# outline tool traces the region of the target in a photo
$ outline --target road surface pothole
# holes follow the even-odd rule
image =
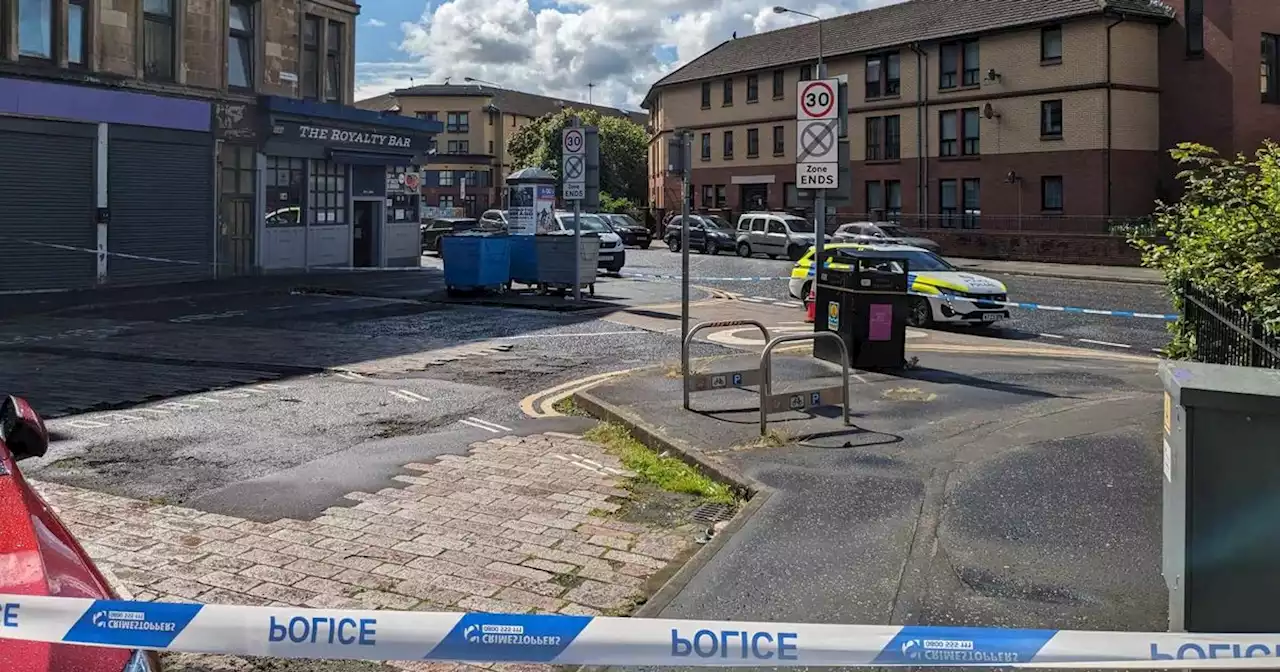
[[[450,425],[467,416],[467,413],[456,413],[432,418],[428,420],[420,420],[404,417],[381,419],[371,424],[370,428],[375,431],[370,438],[384,439],[422,434],[438,428]]]
[[[958,578],[969,588],[980,594],[992,597],[1023,600],[1058,605],[1079,605],[1088,601],[1074,591],[1062,586],[1047,584],[1034,583],[1007,576],[1001,576],[984,568],[966,567],[956,567],[955,571]]]

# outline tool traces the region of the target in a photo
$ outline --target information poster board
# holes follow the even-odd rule
[[[537,185],[534,206],[536,217],[537,233],[545,233],[559,229],[554,220],[554,214],[556,195],[555,185]]]
[[[533,235],[537,228],[537,218],[535,184],[518,184],[511,186],[509,191],[508,230],[511,235]]]

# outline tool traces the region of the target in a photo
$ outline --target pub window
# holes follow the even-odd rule
[[[454,171],[442,170],[439,173],[439,187],[450,187],[455,186],[454,177]]]
[[[147,80],[170,81],[174,80],[176,46],[174,12],[174,0],[144,0],[143,6],[144,12],[144,75]]]
[[[756,158],[759,154],[759,132],[758,128],[751,128],[747,130],[747,154],[748,158]]]
[[[782,99],[785,97],[785,71],[781,70],[774,70],[772,77],[772,95],[775,100]]]
[[[1063,42],[1062,44],[1063,35],[1061,26],[1051,26],[1042,29],[1041,34],[1041,59],[1042,63],[1050,64],[1060,62],[1062,58]]]
[[[303,191],[305,180],[303,159],[267,156],[264,177],[264,187],[267,215],[265,224],[269,227],[279,227],[298,226],[302,224],[300,215],[303,202]]]
[[[320,41],[323,19],[310,15],[304,17],[302,41],[303,50],[302,57],[302,95],[304,99],[318,99],[320,88],[319,84],[320,74]]]
[[[89,0],[69,0],[67,8],[67,48],[68,66],[73,67],[87,67],[88,63],[87,47],[90,43],[89,36],[90,15],[89,6]]]
[[[1262,33],[1261,40],[1260,89],[1262,103],[1280,104],[1280,84],[1276,81],[1280,70],[1280,35]]]
[[[1185,0],[1184,12],[1186,35],[1186,52],[1189,57],[1199,57],[1203,55],[1204,49],[1204,0]]]
[[[227,83],[230,88],[253,89],[254,68],[254,27],[253,4],[247,0],[233,0],[229,6],[229,30],[227,46]]]
[[[325,101],[341,102],[342,98],[343,81],[342,62],[343,36],[345,24],[331,21],[327,24],[325,74]]]
[[[776,156],[780,156],[785,154],[785,126],[773,126],[773,154]]]
[[[758,75],[750,75],[747,77],[746,98],[746,102],[751,103],[758,102],[759,94],[758,88],[759,90]]]
[[[446,132],[459,132],[464,133],[469,132],[469,112],[448,112],[446,122]]]
[[[24,58],[53,59],[53,8],[54,0],[20,0],[17,5],[19,55]]]
[[[341,225],[346,223],[346,194],[345,169],[343,165],[321,160],[311,160],[308,218],[309,223],[314,226]]]

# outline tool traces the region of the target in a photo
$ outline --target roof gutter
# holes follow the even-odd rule
[[[928,135],[926,131],[928,70],[928,54],[920,47],[918,41],[908,44],[909,49],[916,54],[917,62],[916,104],[917,118],[917,212],[923,222],[928,212]]]

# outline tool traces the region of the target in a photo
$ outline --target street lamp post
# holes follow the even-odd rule
[[[498,117],[495,123],[497,129],[495,141],[496,145],[495,156],[498,160],[497,164],[496,177],[501,183],[499,194],[505,193],[507,189],[504,172],[504,167],[506,158],[505,137],[505,126],[503,122],[503,110],[492,102],[488,106]],[[503,88],[492,82],[470,77],[464,77],[464,82]],[[499,195],[499,207],[505,208],[507,198]],[[491,187],[496,186],[491,183]]]
[[[816,286],[821,268],[823,268],[825,235],[827,214],[826,209],[826,189],[814,189],[814,220],[815,225],[814,272],[814,282]],[[817,79],[824,79],[828,76],[823,58],[823,19],[816,15],[791,9],[781,6],[773,6],[773,12],[777,14],[790,13],[814,19],[818,24]]]

